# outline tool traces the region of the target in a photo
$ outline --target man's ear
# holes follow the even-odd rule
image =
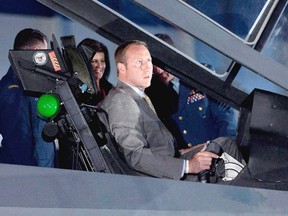
[[[121,63],[117,63],[117,66],[119,73],[122,73],[126,71],[126,67],[125,64]]]

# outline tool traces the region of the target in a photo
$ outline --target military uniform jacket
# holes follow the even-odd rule
[[[119,150],[122,152],[127,163],[134,169],[139,172],[155,177],[175,179],[180,179],[182,176],[184,160],[174,157],[175,153],[174,145],[175,139],[161,121],[158,117],[140,95],[135,92],[132,88],[124,83],[119,81],[116,87],[111,90],[108,95],[100,104],[100,107],[106,111],[108,115],[109,128],[119,146]]]
[[[237,119],[237,112],[231,107],[221,102],[215,100],[209,97],[202,92],[194,88],[185,85],[184,83],[180,82],[179,92],[179,96],[178,109],[176,113],[172,115],[172,121],[174,124],[174,128],[171,130],[177,141],[177,148],[183,148],[202,143],[222,136],[228,137],[232,137],[236,135]]]
[[[23,88],[14,73],[10,66],[8,73],[0,80],[0,133],[3,136],[2,145],[0,149],[0,163],[38,166],[47,167],[53,167],[54,165],[55,147],[53,142],[46,142],[43,140],[41,134],[45,123],[46,122],[37,117],[37,103],[36,98],[25,95]]]

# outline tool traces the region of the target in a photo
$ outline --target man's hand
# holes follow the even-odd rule
[[[160,81],[161,81],[167,85],[169,84],[169,83],[174,77],[173,75],[166,71],[165,71],[162,69],[154,65],[153,66],[153,71],[154,75],[158,77]]]
[[[198,152],[193,158],[189,160],[189,168],[188,173],[194,174],[198,174],[200,172],[205,170],[209,170],[212,163],[212,159],[214,158],[218,158],[219,156],[211,152],[205,151],[200,151],[202,152]]]

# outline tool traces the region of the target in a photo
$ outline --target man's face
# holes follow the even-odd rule
[[[175,77],[173,75],[165,71],[159,67],[158,67],[154,65],[153,67],[153,71],[154,75],[158,77],[161,81],[167,84]]]
[[[144,91],[144,89],[150,86],[151,82],[153,66],[152,63],[152,59],[149,50],[143,45],[130,45],[127,50],[126,53],[126,63],[121,64],[119,67],[119,78],[122,82],[123,81]]]

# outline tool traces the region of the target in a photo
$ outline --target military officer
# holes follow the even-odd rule
[[[236,133],[238,114],[236,110],[229,106],[208,96],[204,93],[181,82],[180,81],[179,89],[178,110],[171,117],[172,122],[170,128],[172,132],[177,140],[177,146],[179,149],[189,147],[223,136],[230,137],[234,137]]]

